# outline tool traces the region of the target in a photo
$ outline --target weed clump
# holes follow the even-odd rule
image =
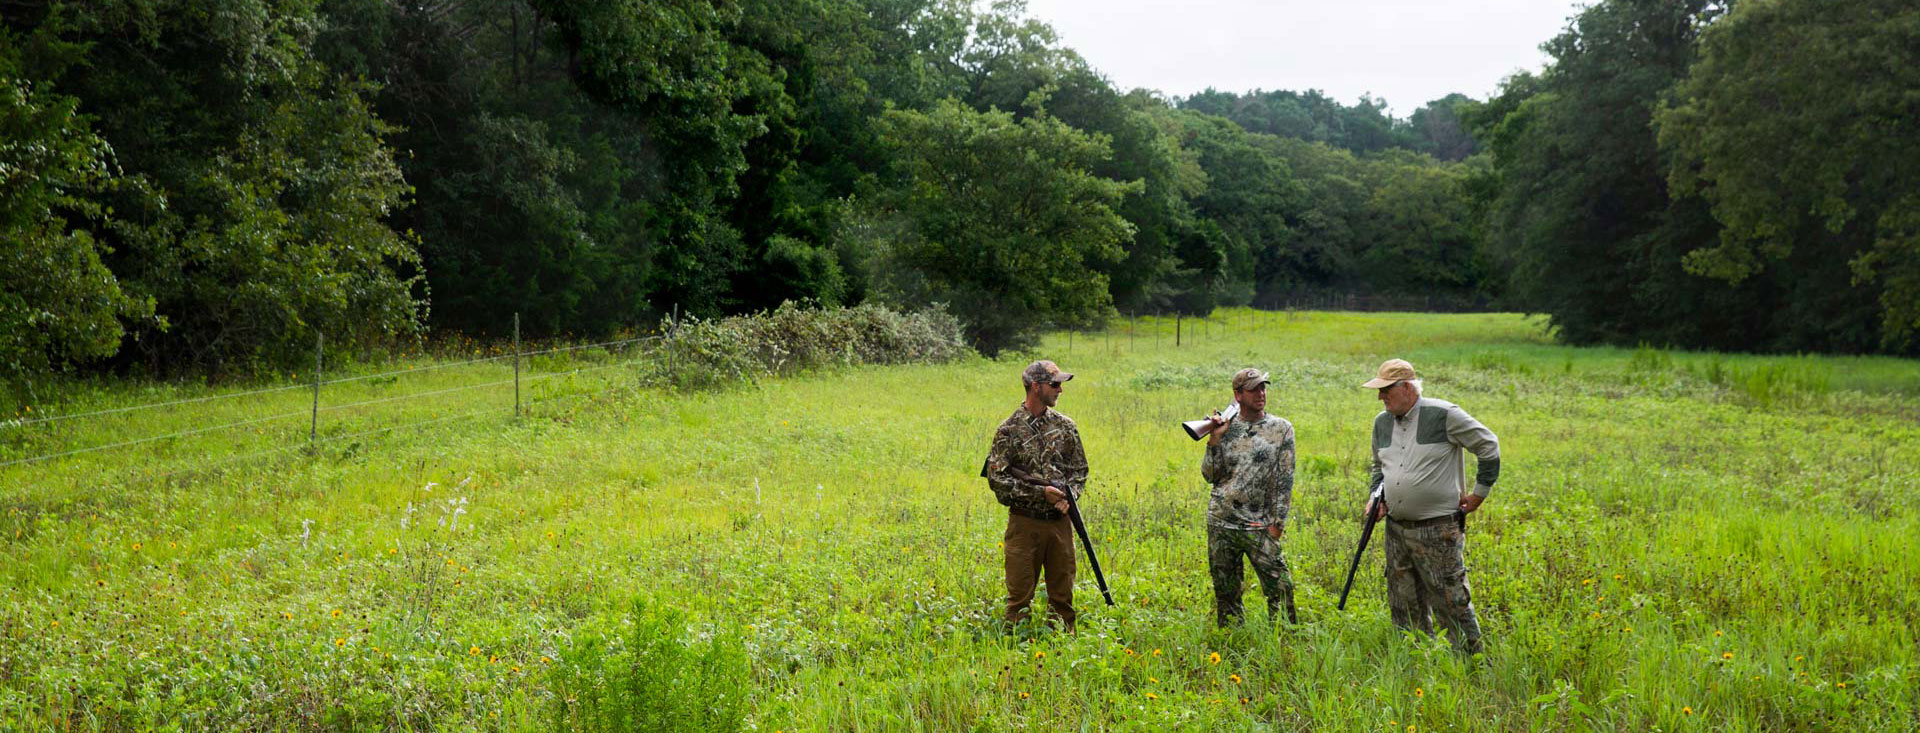
[[[904,313],[870,303],[850,308],[817,308],[788,301],[773,311],[711,320],[687,319],[671,329],[671,336],[665,340],[648,376],[650,382],[687,390],[710,389],[820,368],[866,364],[945,363],[971,352],[964,343],[959,320],[940,306]]]
[[[744,727],[750,669],[741,643],[733,636],[721,633],[690,638],[684,613],[637,596],[630,610],[631,627],[625,635],[603,638],[586,636],[563,653],[554,674],[557,706],[555,728],[594,731],[687,731],[691,732],[738,731]]]

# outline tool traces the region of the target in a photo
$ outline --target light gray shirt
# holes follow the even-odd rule
[[[1422,396],[1405,416],[1397,417],[1383,410],[1375,419],[1373,434],[1372,487],[1383,487],[1390,517],[1404,521],[1427,519],[1455,513],[1465,493],[1464,451],[1472,451],[1479,461],[1474,493],[1486,497],[1498,477],[1500,454],[1496,435],[1455,404]]]

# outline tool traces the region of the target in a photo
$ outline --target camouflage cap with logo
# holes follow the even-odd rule
[[[1270,383],[1269,375],[1255,368],[1246,368],[1237,372],[1232,379],[1232,388],[1237,392],[1249,390],[1257,385]]]

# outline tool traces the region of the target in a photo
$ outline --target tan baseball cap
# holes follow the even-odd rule
[[[1417,375],[1412,365],[1407,361],[1400,359],[1392,359],[1382,363],[1378,369],[1376,377],[1364,383],[1362,387],[1371,388],[1382,388],[1394,385],[1399,382],[1417,379]]]
[[[1257,385],[1270,383],[1269,374],[1254,368],[1245,368],[1235,374],[1232,380],[1232,386],[1235,392],[1248,390]]]
[[[1054,362],[1047,360],[1039,360],[1031,363],[1023,370],[1022,379],[1025,384],[1034,384],[1042,382],[1063,382],[1071,380],[1074,375],[1061,370]]]

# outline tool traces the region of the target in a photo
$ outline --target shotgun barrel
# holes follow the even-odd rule
[[[1353,584],[1358,566],[1377,522],[1376,507],[1383,499],[1383,491],[1377,490],[1370,496],[1366,505],[1363,530],[1355,553],[1337,606],[1337,610],[1343,610]]]

